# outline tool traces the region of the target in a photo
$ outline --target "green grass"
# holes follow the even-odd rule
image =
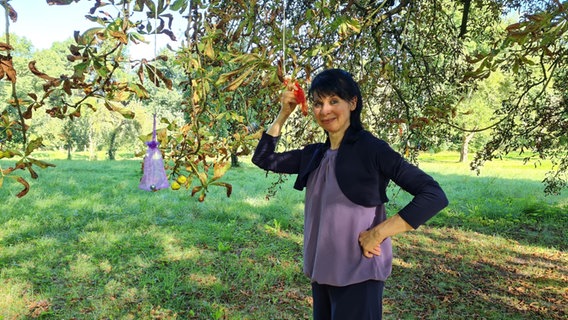
[[[232,168],[224,179],[235,187],[231,198],[225,198],[223,189],[212,189],[204,203],[200,203],[187,192],[166,190],[150,193],[137,189],[141,164],[137,161],[97,162],[54,160],[58,167],[41,170],[39,179],[31,182],[31,192],[18,200],[19,185],[6,178],[0,192],[0,319],[309,319],[311,315],[310,281],[302,275],[302,213],[303,193],[291,189],[292,179],[288,179],[274,198],[265,200],[267,188],[278,177],[266,174],[246,161],[241,168]],[[533,168],[514,158],[488,164],[477,177],[466,165],[454,162],[455,154],[423,155],[420,166],[435,176],[450,197],[450,206],[418,230],[394,237],[395,257],[393,271],[385,290],[384,319],[565,319],[568,315],[565,304],[568,298],[568,241],[564,231],[568,226],[568,200],[566,196],[544,197],[541,182],[547,167]],[[391,214],[409,198],[394,188],[389,191]]]

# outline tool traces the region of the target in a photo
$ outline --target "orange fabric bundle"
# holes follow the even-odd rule
[[[295,97],[297,101],[301,106],[301,111],[304,116],[307,116],[308,112],[308,107],[306,98],[305,94],[303,90],[299,84],[297,80],[294,83],[294,90],[293,90]],[[284,84],[287,85],[288,83],[288,79],[284,80]]]

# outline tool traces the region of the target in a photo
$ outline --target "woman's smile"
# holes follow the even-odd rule
[[[331,95],[327,96],[316,96],[313,102],[313,106],[314,116],[318,124],[338,141],[340,141],[350,124],[350,115],[355,106],[355,103],[344,100],[336,95]]]

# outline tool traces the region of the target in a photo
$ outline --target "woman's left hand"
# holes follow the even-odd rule
[[[361,232],[359,235],[359,243],[362,249],[363,255],[368,258],[372,258],[374,256],[379,256],[381,253],[380,244],[385,239],[380,239],[377,235],[376,230],[371,229]]]

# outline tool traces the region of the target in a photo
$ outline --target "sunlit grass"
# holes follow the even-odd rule
[[[224,178],[235,187],[232,197],[227,199],[222,188],[212,190],[202,204],[186,192],[166,190],[150,193],[139,190],[140,166],[138,161],[95,162],[55,160],[57,167],[39,171],[40,179],[31,181],[31,192],[18,200],[19,185],[6,180],[0,192],[0,319],[25,319],[29,318],[80,319],[306,319],[311,317],[310,281],[302,275],[302,247],[303,193],[292,190],[293,179],[288,179],[276,196],[266,201],[267,188],[278,177],[266,174],[244,159],[243,166],[231,169]],[[457,163],[456,153],[423,155],[420,167],[433,174],[447,192],[451,205],[417,231],[395,237],[394,269],[385,289],[385,319],[564,319],[567,315],[563,302],[567,299],[568,275],[567,240],[564,234],[567,226],[567,196],[546,197],[542,193],[542,182],[547,167],[534,168],[515,158],[486,164],[478,177],[466,164]],[[389,190],[391,214],[408,200],[408,196],[393,188]]]

